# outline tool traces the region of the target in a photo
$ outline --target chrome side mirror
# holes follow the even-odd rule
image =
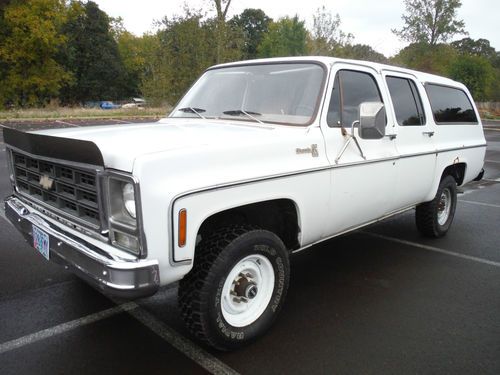
[[[385,134],[386,120],[386,113],[385,108],[383,103],[379,102],[365,102],[360,104],[359,111],[360,115],[359,126],[359,134],[360,138],[365,139],[379,139],[383,138]]]

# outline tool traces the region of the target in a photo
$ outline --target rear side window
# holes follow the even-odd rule
[[[427,84],[426,89],[430,102],[434,118],[437,124],[476,124],[478,121],[472,105],[464,91],[456,88],[438,85],[436,84]]]
[[[422,107],[421,99],[414,81],[405,78],[388,76],[386,79],[393,104],[398,124],[404,126],[414,126],[425,125],[425,116]]]
[[[364,102],[383,102],[376,82],[373,76],[367,73],[357,71],[345,70],[340,70],[337,74],[335,80],[327,116],[327,124],[331,127],[339,126],[350,127],[354,121],[359,120],[359,105]]]

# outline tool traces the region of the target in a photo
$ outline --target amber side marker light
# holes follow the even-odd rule
[[[180,247],[184,247],[186,243],[187,231],[187,213],[186,209],[182,209],[179,211],[178,224],[178,246]]]

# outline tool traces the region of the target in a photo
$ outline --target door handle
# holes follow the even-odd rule
[[[426,131],[421,133],[424,135],[429,135],[427,136],[432,137],[434,135],[434,131]]]

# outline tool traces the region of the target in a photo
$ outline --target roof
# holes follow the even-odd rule
[[[209,69],[242,65],[249,64],[260,64],[282,62],[296,62],[313,61],[321,63],[327,66],[331,66],[336,63],[341,63],[367,67],[370,67],[380,73],[383,71],[387,71],[398,72],[412,75],[422,83],[427,83],[431,82],[455,87],[466,88],[463,84],[445,77],[391,65],[361,60],[347,59],[333,57],[319,56],[296,56],[292,57],[283,57],[258,59],[239,61],[215,65]]]

